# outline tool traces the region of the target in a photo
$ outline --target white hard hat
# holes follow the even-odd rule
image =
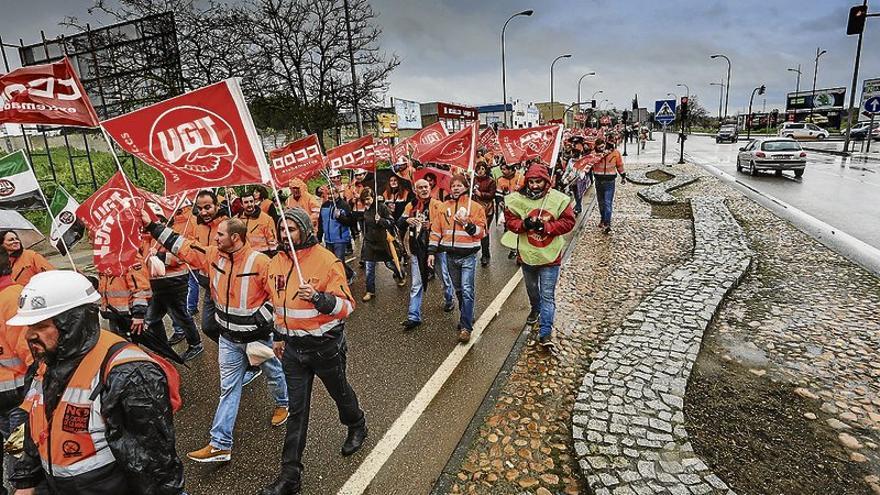
[[[69,310],[87,304],[94,303],[100,301],[100,296],[89,280],[81,274],[70,270],[51,270],[34,275],[21,292],[18,312],[14,317],[8,320],[7,324],[14,326],[28,326],[56,316]]]
[[[358,168],[354,170],[354,175],[366,175],[368,171],[362,168]]]
[[[341,175],[340,171],[337,169],[333,169],[329,171],[328,176],[330,178],[340,177]]]

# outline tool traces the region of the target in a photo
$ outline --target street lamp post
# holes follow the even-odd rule
[[[724,117],[726,118],[728,114],[729,94],[731,71],[731,62],[729,58],[725,55],[721,54],[717,54],[710,56],[711,59],[722,58],[726,60],[728,66],[726,84],[725,88],[724,111]]]
[[[718,83],[710,83],[710,86],[719,86],[720,90],[718,115],[719,127],[720,128],[722,121],[722,106],[725,86],[723,82]]]
[[[594,72],[589,72],[584,74],[579,78],[577,86],[577,101],[580,102],[581,100],[581,83],[584,78],[588,76],[595,76],[596,72],[592,71]],[[580,105],[578,105],[578,109],[580,112],[581,108]]]
[[[604,92],[603,90],[598,90],[593,93],[591,97],[590,102],[592,106],[590,110],[591,119],[598,105],[595,104],[596,95],[601,94],[605,93]],[[585,127],[591,122],[585,122]]]
[[[798,73],[797,74],[796,85],[796,93],[799,92],[799,86],[800,80],[802,73],[801,68],[801,64],[798,64],[797,68],[788,68],[787,71],[794,72]]]
[[[555,120],[554,90],[554,69],[555,63],[559,60],[563,58],[569,58],[573,56],[570,54],[565,54],[559,56],[555,58],[551,64],[550,71],[550,98],[551,116],[551,120]]]
[[[824,54],[827,53],[827,50],[821,50],[817,47],[816,55],[814,65],[814,75],[812,84],[811,97],[811,101],[809,117],[811,123],[813,123],[813,116],[815,105],[815,95],[817,78],[819,58]]]
[[[508,126],[507,111],[506,79],[505,50],[505,31],[508,23],[514,18],[520,16],[530,16],[533,14],[533,10],[526,10],[512,15],[504,24],[501,34],[501,50],[502,72],[502,86],[503,96],[502,103],[504,114],[504,122],[505,126]]]
[[[752,125],[752,110],[753,100],[756,93],[763,95],[765,92],[766,86],[762,84],[760,87],[754,88],[751,94],[748,113],[746,120],[747,134],[747,140],[750,140],[750,133]]]

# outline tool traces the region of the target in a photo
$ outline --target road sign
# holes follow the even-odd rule
[[[660,100],[655,101],[655,113],[654,120],[664,125],[667,125],[675,120],[676,100],[672,99]]]
[[[864,102],[863,107],[865,110],[865,112],[875,114],[880,113],[880,96],[875,96],[868,99]]]

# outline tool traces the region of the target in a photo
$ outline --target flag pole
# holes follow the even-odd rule
[[[26,153],[22,153],[22,155],[25,159],[36,182],[38,191],[43,202],[46,207],[48,216],[52,219],[50,223],[50,241],[51,237],[52,226],[54,226],[56,219],[52,212],[46,197],[43,192],[41,186],[37,180],[32,166]],[[70,253],[70,249],[64,240],[62,234],[59,238],[65,249],[66,256],[70,263],[73,270],[78,271],[77,267]]]
[[[553,154],[551,156],[552,163],[550,167],[550,174],[551,184],[548,184],[548,188],[543,198],[538,214],[539,216],[543,213],[547,198],[552,188],[552,181],[558,159],[559,149],[561,145],[563,130],[563,125],[559,123],[559,128],[556,142],[554,146]]]
[[[100,125],[101,132],[104,138],[109,150],[113,157],[118,169],[122,176],[124,184],[133,201],[137,198],[134,193],[130,182],[126,174],[116,153],[110,137],[103,126],[104,125]]]
[[[471,136],[472,140],[471,152],[469,158],[470,178],[469,193],[469,197],[467,210],[467,214],[470,215],[472,200],[476,166],[475,162],[476,148],[476,129],[477,123],[475,122],[472,126]]]
[[[290,255],[297,270],[297,275],[299,280],[300,286],[305,285],[305,283],[302,277],[302,272],[292,239],[290,235],[288,223],[283,207],[280,202],[278,189],[273,178],[270,178],[270,184],[273,190],[274,195],[273,199],[280,213],[282,223],[284,228],[284,232],[287,238],[290,249]]]

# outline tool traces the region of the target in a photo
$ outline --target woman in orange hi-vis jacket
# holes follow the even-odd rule
[[[599,226],[607,234],[611,234],[611,220],[613,200],[617,175],[621,176],[621,184],[626,183],[626,175],[622,158],[619,152],[610,142],[606,143],[603,139],[596,139],[594,146],[595,152],[602,155],[599,161],[591,167],[595,179],[596,195],[601,218]]]
[[[4,254],[8,257],[12,272],[11,273],[12,281],[17,284],[25,286],[35,274],[54,269],[54,266],[50,263],[40,254],[30,249],[24,249],[18,236],[13,230],[4,230],[0,232],[0,240]]]

